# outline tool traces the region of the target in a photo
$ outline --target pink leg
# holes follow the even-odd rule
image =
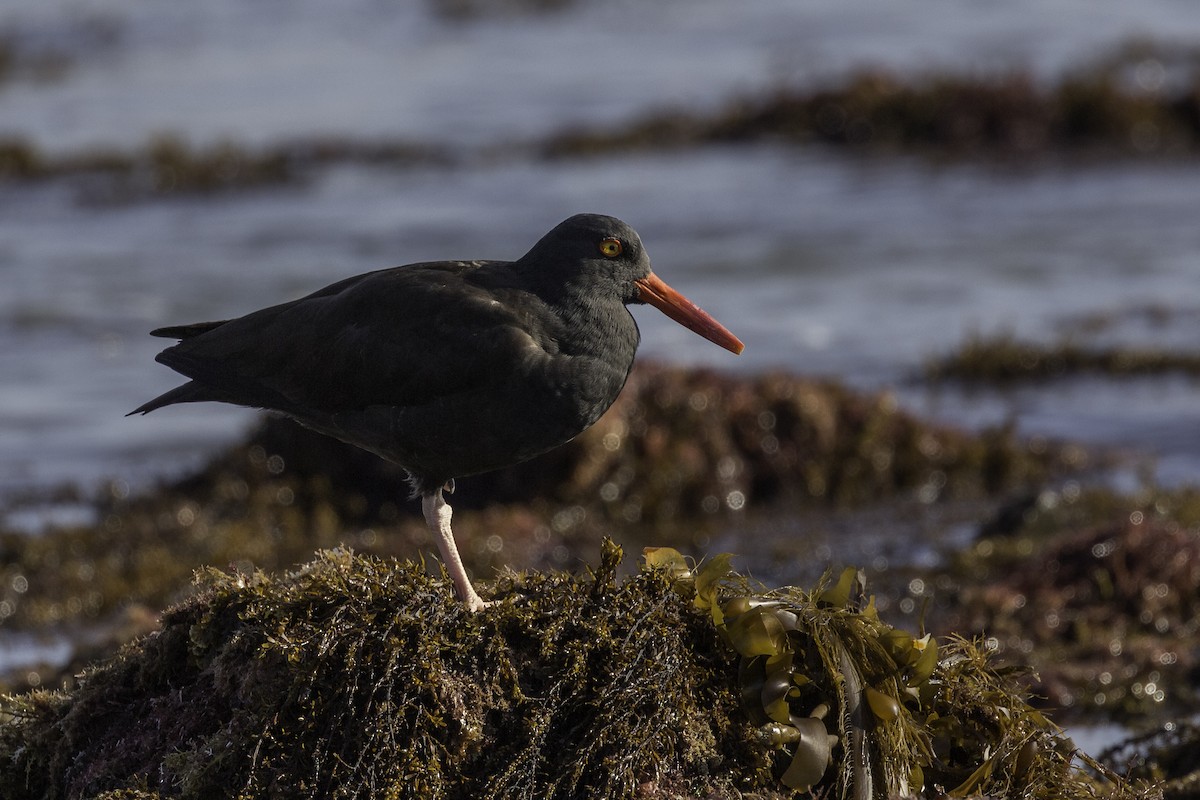
[[[422,509],[427,523],[437,542],[443,561],[460,597],[471,612],[477,612],[487,607],[491,603],[484,602],[475,591],[466,573],[453,537],[451,526],[452,509],[444,500],[440,487],[435,493],[422,495]]]

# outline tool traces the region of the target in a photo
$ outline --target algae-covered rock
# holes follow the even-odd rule
[[[562,506],[580,506],[598,518],[624,524],[702,518],[781,503],[850,505],[908,493],[932,494],[930,498],[974,496],[1037,483],[1056,470],[1081,465],[1082,451],[1031,447],[1003,428],[973,434],[948,426],[926,422],[904,411],[889,393],[859,393],[833,380],[816,380],[777,372],[754,376],[738,376],[710,371],[640,363],[617,402],[596,425],[566,445],[523,464],[460,481],[455,498],[455,510],[543,500]],[[229,472],[253,483],[247,464],[274,456],[287,474],[303,477],[324,476],[338,512],[367,524],[393,508],[404,473],[370,454],[278,419],[269,419],[246,446],[230,452],[185,488],[196,496],[208,491],[213,476]]]
[[[162,628],[89,672],[72,692],[9,696],[0,701],[0,795],[9,800],[52,798],[629,798],[779,798],[811,789],[820,797],[958,796],[1061,799],[1154,796],[1071,766],[1071,746],[974,644],[959,639],[939,644],[899,631],[881,620],[849,570],[838,583],[813,591],[757,589],[729,570],[726,556],[697,569],[681,556],[647,556],[652,565],[618,584],[619,548],[607,543],[600,567],[581,576],[554,573],[506,574],[492,588],[495,606],[473,615],[450,596],[446,580],[432,577],[419,565],[326,551],[300,570],[286,575],[203,572],[198,595],[165,613]]]
[[[93,798],[116,789],[179,797],[508,797],[629,797],[645,782],[685,787],[694,782],[734,784],[762,768],[726,680],[730,658],[710,624],[681,601],[664,576],[647,573],[614,587],[610,571],[586,578],[557,575],[510,576],[501,582],[499,606],[473,616],[419,566],[326,552],[300,571],[284,576],[205,573],[202,594],[166,613],[162,629],[86,675],[77,690],[67,695],[33,694],[5,702],[14,719],[0,729],[0,796],[10,799],[53,797]]]
[[[573,157],[646,150],[669,150],[703,145],[768,141],[796,145],[821,145],[882,152],[907,151],[947,157],[1023,157],[1053,153],[1085,153],[1128,156],[1195,154],[1200,143],[1200,61],[1195,48],[1136,43],[1119,48],[1101,61],[1049,82],[1020,71],[1003,74],[926,73],[915,78],[876,68],[861,69],[838,84],[816,89],[781,86],[767,92],[737,97],[706,111],[669,110],[651,112],[642,117],[607,129],[581,127],[554,135],[542,145],[546,156]],[[1136,71],[1147,66],[1171,72],[1172,79],[1153,89],[1137,88]]]
[[[1100,755],[1106,762],[1127,765],[1130,778],[1156,782],[1162,789],[1165,800],[1197,800],[1200,796],[1200,736],[1200,720],[1185,720],[1166,724],[1156,731],[1136,736]]]
[[[1200,709],[1200,491],[1193,488],[1149,490],[1133,495],[1070,486],[1061,493],[1047,492],[1025,510],[1018,525],[1004,533],[985,537],[954,557],[943,585],[955,587],[941,595],[936,610],[940,628],[990,636],[1001,658],[1014,663],[1031,664],[1041,676],[1038,691],[1050,705],[1076,716],[1088,714],[1133,721],[1177,719]]]
[[[863,395],[838,384],[782,374],[744,377],[642,364],[635,372],[617,404],[591,429],[567,445],[517,467],[461,480],[455,495],[455,531],[469,571],[486,576],[501,567],[561,567],[571,563],[571,552],[610,531],[673,524],[672,542],[679,545],[748,511],[791,513],[798,507],[843,507],[915,495],[925,507],[937,500],[984,496],[1039,485],[1047,476],[1084,463],[1082,450],[1030,446],[1005,429],[974,434],[922,421],[902,410],[888,394]],[[404,507],[409,492],[402,470],[370,454],[281,419],[268,419],[248,440],[221,453],[197,473],[148,493],[117,491],[96,501],[96,524],[51,530],[37,537],[0,531],[0,624],[16,630],[107,619],[132,603],[159,608],[183,598],[192,570],[209,565],[278,571],[305,561],[314,550],[345,545],[374,555],[409,557],[433,545],[415,503]]]
[[[1125,377],[1175,373],[1194,375],[1200,373],[1200,354],[1163,348],[1113,347],[1088,347],[1069,339],[1046,345],[1018,339],[1008,332],[989,336],[972,335],[953,352],[927,361],[924,371],[925,377],[931,381],[953,380],[968,384],[1010,385],[1020,381],[1044,381],[1086,373]]]

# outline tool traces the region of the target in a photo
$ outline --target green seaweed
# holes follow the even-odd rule
[[[1196,757],[1200,749],[1200,722],[1183,720],[1166,724],[1155,730],[1132,737],[1099,755],[1100,760],[1110,764],[1127,765],[1129,777],[1154,783],[1160,787],[1165,800],[1196,800],[1200,795],[1200,765]]]
[[[881,620],[871,599],[864,599],[865,581],[858,569],[844,569],[835,585],[806,592],[791,588],[757,591],[718,558],[690,572],[681,568],[686,562],[675,551],[659,549],[648,554],[648,562],[666,566],[678,581],[693,580],[695,605],[710,612],[717,627],[740,655],[739,680],[743,708],[760,730],[760,740],[785,752],[781,782],[803,792],[815,787],[841,798],[908,797],[926,791],[937,795],[1044,798],[1088,797],[1098,784],[1070,766],[1076,752],[1057,727],[1017,692],[1012,677],[992,664],[987,651],[962,637],[950,637],[940,645],[929,635],[915,636]],[[1086,761],[1109,781],[1117,778],[1090,758]]]
[[[728,99],[710,111],[660,110],[610,128],[573,128],[530,142],[489,144],[472,151],[452,151],[442,142],[415,143],[394,139],[371,140],[315,138],[279,141],[256,148],[234,141],[202,146],[188,144],[180,133],[167,132],[134,151],[85,150],[50,157],[22,138],[0,141],[0,182],[76,177],[85,179],[85,196],[93,202],[115,202],[166,194],[223,192],[286,185],[302,179],[314,169],[335,164],[364,164],[397,168],[431,164],[444,165],[479,159],[577,158],[625,152],[750,143],[823,146],[870,153],[915,152],[935,157],[1023,159],[1051,154],[1178,158],[1193,156],[1200,148],[1200,58],[1195,49],[1134,41],[1095,62],[1047,83],[1021,71],[1002,74],[931,73],[913,78],[877,69],[857,71],[835,85],[813,88],[780,87]],[[501,3],[481,3],[476,0],[436,0],[436,10],[448,18],[465,19],[485,13],[513,14],[554,12],[570,0],[506,0]],[[0,82],[29,60],[0,38]],[[60,74],[73,59],[51,54],[38,72]],[[1146,85],[1145,76],[1170,72],[1173,80]]]
[[[919,792],[999,798],[1149,797],[1147,790],[1071,766],[1070,745],[977,645],[957,638],[933,644],[886,625],[853,588],[842,606],[839,591],[755,588],[719,558],[695,570],[683,556],[649,555],[649,566],[622,582],[616,579],[621,550],[606,542],[600,565],[583,575],[508,572],[494,583],[492,608],[473,615],[449,595],[449,582],[416,565],[331,551],[286,576],[203,571],[196,596],[165,613],[162,628],[88,671],[72,692],[34,692],[0,699],[0,795],[6,798],[305,797],[477,798],[782,797],[810,787],[824,797],[880,798]],[[767,637],[746,633],[757,624]]]
[[[1200,709],[1195,677],[1200,658],[1200,492],[1197,488],[1148,489],[1129,495],[1069,483],[1060,491],[1045,491],[1021,505],[1018,521],[977,540],[972,546],[953,556],[944,574],[929,580],[941,587],[931,611],[939,629],[976,633],[987,637],[1003,663],[1031,664],[1040,677],[1036,690],[1064,715],[1142,722],[1177,718]]]
[[[923,371],[924,378],[931,381],[954,380],[969,384],[985,383],[1007,385],[1019,382],[1036,382],[1090,373],[1114,376],[1130,376],[1178,373],[1200,376],[1200,353],[1133,347],[1087,347],[1070,340],[1047,344],[1021,341],[1008,332],[995,335],[972,335],[955,352],[928,360]]]
[[[1098,153],[1137,156],[1151,154],[1192,155],[1200,144],[1200,125],[1196,89],[1200,76],[1200,58],[1195,50],[1137,42],[1118,48],[1113,54],[1048,84],[1020,71],[997,75],[938,73],[912,78],[877,69],[854,72],[838,86],[815,89],[783,87],[771,92],[737,98],[712,112],[665,111],[652,113],[630,123],[604,130],[580,129],[562,132],[545,143],[542,152],[551,157],[599,155],[623,151],[677,148],[716,143],[772,142],[805,145],[817,144],[871,152],[914,151],[944,156],[971,157],[980,155],[1018,157],[1051,153]],[[1180,72],[1180,81],[1144,88],[1128,75],[1143,66]]]
[[[502,566],[562,565],[544,555],[624,529],[662,536],[662,526],[671,526],[673,541],[685,542],[752,509],[790,512],[798,506],[839,507],[916,496],[926,506],[934,501],[1020,491],[1087,462],[1083,451],[1026,445],[1002,428],[977,435],[926,423],[900,410],[889,395],[861,395],[838,384],[775,374],[748,378],[642,364],[614,408],[596,426],[566,446],[515,468],[464,480],[455,495],[456,531],[470,570],[485,575]],[[0,625],[22,629],[109,620],[147,607],[153,612],[184,597],[192,571],[207,564],[234,564],[244,571],[286,569],[307,559],[314,550],[344,545],[382,556],[409,556],[432,543],[418,512],[400,507],[408,492],[402,471],[374,456],[280,419],[270,419],[246,441],[217,456],[200,471],[173,484],[133,496],[119,481],[94,502],[96,524],[55,529],[38,536],[0,532]]]
[[[165,614],[162,631],[123,651],[113,662],[90,671],[71,695],[37,693],[4,701],[12,721],[0,729],[0,763],[11,764],[0,779],[0,794],[6,798],[93,797],[117,789],[183,797],[629,797],[645,781],[692,782],[718,768],[737,776],[756,770],[748,732],[735,722],[735,698],[715,678],[728,666],[714,629],[680,600],[663,576],[647,572],[618,587],[612,577],[620,552],[613,547],[593,576],[508,574],[494,590],[501,602],[484,614],[471,615],[452,597],[447,584],[418,566],[325,551],[311,564],[284,577],[205,572],[200,595]]]
[[[273,188],[301,182],[313,168],[336,163],[403,166],[446,162],[446,158],[439,148],[424,148],[397,141],[360,141],[327,137],[281,142],[255,148],[227,140],[207,145],[196,145],[179,135],[161,134],[150,138],[143,146],[130,150],[100,148],[50,156],[23,137],[0,138],[0,182],[80,178],[81,199],[97,205],[184,194],[207,195],[224,192]]]

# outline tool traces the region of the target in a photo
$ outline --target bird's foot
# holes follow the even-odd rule
[[[478,595],[474,595],[472,598],[462,600],[469,613],[476,613],[498,604],[498,601],[485,601],[478,597]]]

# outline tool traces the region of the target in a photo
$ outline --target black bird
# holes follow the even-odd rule
[[[213,401],[266,409],[288,416],[305,426],[367,450],[404,467],[462,601],[474,612],[486,606],[470,584],[454,542],[443,489],[453,490],[453,479],[512,465],[564,444],[592,425],[614,402],[629,375],[640,335],[626,304],[649,303],[700,335],[737,354],[745,346],[714,319],[656,277],[637,233],[622,221],[603,215],[579,214],[557,225],[516,262],[490,260],[425,262],[371,272],[342,280],[303,298],[228,320],[159,328],[151,335],[181,340],[155,359],[192,380],[129,412],[143,414],[174,403]]]

